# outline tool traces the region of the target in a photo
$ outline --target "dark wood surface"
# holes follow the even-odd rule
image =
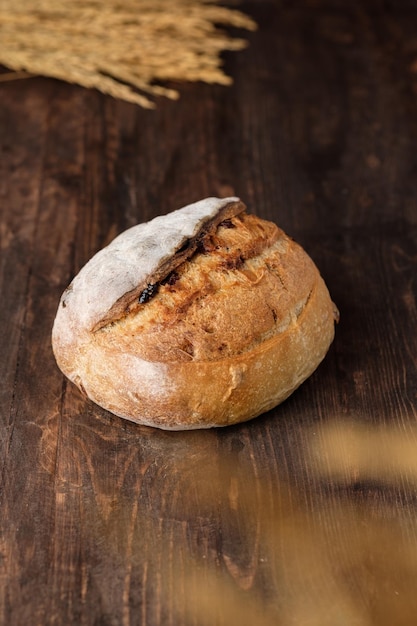
[[[58,81],[36,78],[0,84],[0,439],[1,479],[0,508],[0,623],[5,625],[170,626],[412,626],[417,624],[417,184],[417,2],[413,0],[307,0],[266,2],[244,2],[241,7],[260,24],[246,51],[225,55],[226,69],[235,78],[233,87],[182,84],[179,102],[159,101],[152,112]],[[85,400],[57,369],[50,346],[51,327],[61,292],[89,257],[126,227],[209,195],[238,194],[254,213],[275,221],[306,248],[320,269],[342,314],[335,341],[321,367],[286,403],[251,423],[223,430],[173,434],[138,426],[117,418]]]

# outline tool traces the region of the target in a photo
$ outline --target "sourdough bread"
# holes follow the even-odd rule
[[[324,357],[333,339],[337,310],[315,265],[305,251],[274,224],[246,213],[245,206],[238,198],[208,198],[125,231],[87,263],[62,295],[52,333],[53,350],[59,367],[90,399],[118,416],[143,424],[171,430],[224,426],[253,418],[282,402],[313,372]]]

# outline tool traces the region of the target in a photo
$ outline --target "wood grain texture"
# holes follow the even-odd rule
[[[417,4],[416,0],[348,2],[344,0],[255,1],[240,6],[260,24],[247,50],[224,57],[234,86],[182,85],[179,102],[158,101],[156,111],[148,111],[73,86],[40,78],[0,83],[0,624],[18,626],[197,626],[212,625],[412,626],[416,623],[417,527],[417,187]],[[50,333],[59,298],[66,285],[90,256],[125,228],[208,195],[238,194],[261,218],[272,219],[304,246],[318,265],[342,314],[335,341],[319,370],[283,405],[250,423],[216,432],[165,433],[124,422],[86,401],[61,375],[51,354]]]

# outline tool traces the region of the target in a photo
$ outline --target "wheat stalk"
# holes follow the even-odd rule
[[[0,63],[11,70],[56,78],[88,88],[95,88],[106,94],[150,108],[154,105],[149,96],[161,96],[176,99],[179,91],[164,86],[168,81],[199,81],[229,85],[232,79],[223,72],[220,55],[222,51],[242,49],[247,44],[242,38],[229,36],[218,25],[254,30],[257,26],[252,19],[237,10],[219,6],[205,0],[89,0],[74,0],[64,3],[53,0],[41,0],[35,3],[28,0],[0,0]]]

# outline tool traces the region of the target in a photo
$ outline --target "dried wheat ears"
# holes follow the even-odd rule
[[[12,70],[56,78],[90,88],[95,88],[114,97],[136,103],[147,108],[154,106],[149,96],[161,95],[176,99],[179,93],[162,85],[168,81],[202,81],[210,83],[230,84],[231,80],[222,70],[220,55],[223,50],[240,50],[246,45],[243,39],[229,36],[218,25],[254,30],[256,26],[253,20],[237,10],[218,6],[205,0],[110,0],[104,2],[97,0],[73,0],[67,3],[60,3],[55,0],[44,0],[34,3],[29,0],[0,0],[0,63]]]

